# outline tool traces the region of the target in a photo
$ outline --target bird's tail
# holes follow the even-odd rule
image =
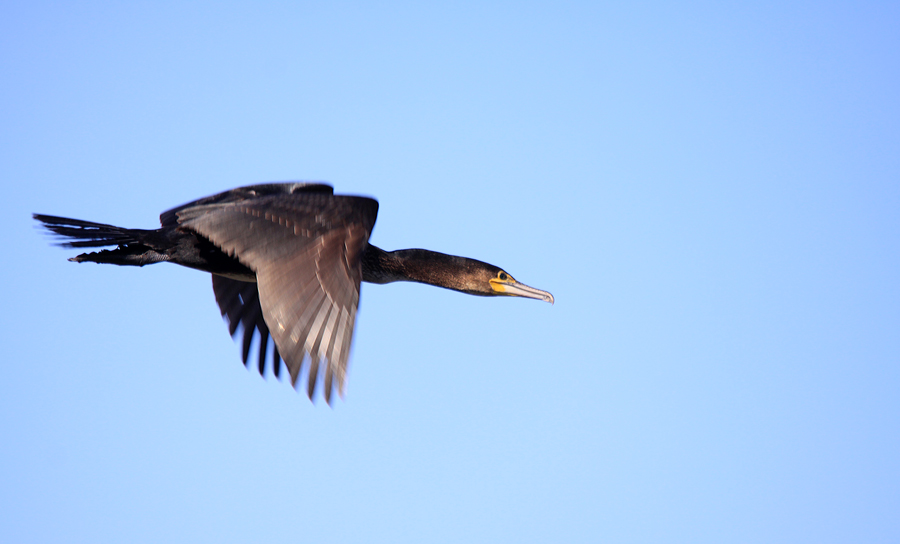
[[[41,222],[43,227],[64,240],[57,245],[68,248],[82,248],[112,246],[119,246],[116,249],[81,254],[68,260],[75,262],[91,262],[138,266],[168,260],[166,256],[147,245],[148,239],[156,232],[137,229],[128,229],[106,224],[42,214],[33,214],[34,219]]]

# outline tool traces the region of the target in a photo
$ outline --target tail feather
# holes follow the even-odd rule
[[[43,226],[56,235],[70,240],[58,243],[60,246],[70,248],[99,247],[115,245],[120,245],[139,242],[138,238],[130,230],[111,225],[81,220],[41,214],[33,214],[33,218],[43,223]]]
[[[90,262],[134,266],[141,266],[171,260],[168,254],[151,246],[155,231],[122,228],[106,224],[42,214],[33,214],[33,218],[41,222],[45,228],[57,236],[66,240],[57,245],[68,248],[88,248],[110,246],[117,246],[116,249],[81,254],[68,260],[75,262]]]

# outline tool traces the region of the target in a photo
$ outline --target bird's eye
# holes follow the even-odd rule
[[[508,275],[504,272],[500,272],[498,275],[499,280],[504,281],[508,280]]]

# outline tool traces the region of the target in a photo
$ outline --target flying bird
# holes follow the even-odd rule
[[[385,251],[368,242],[378,212],[378,202],[370,197],[334,195],[332,186],[319,183],[275,183],[240,187],[179,206],[160,214],[161,229],[149,230],[121,228],[112,225],[34,213],[33,218],[65,241],[59,245],[70,248],[96,248],[113,245],[117,248],[80,254],[69,261],[138,266],[168,262],[211,273],[216,301],[233,337],[242,331],[242,361],[249,366],[251,341],[258,334],[258,370],[264,374],[269,336],[273,338],[272,371],[279,378],[283,359],[295,389],[304,363],[308,366],[306,392],[312,401],[320,370],[324,366],[323,395],[329,404],[334,389],[343,396],[361,281],[379,284],[401,281],[420,282],[479,296],[516,296],[554,302],[552,294],[520,283],[504,270],[483,261],[420,249]]]

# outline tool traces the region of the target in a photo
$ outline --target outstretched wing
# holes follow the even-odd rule
[[[268,349],[270,336],[268,327],[263,317],[256,283],[237,280],[213,274],[212,281],[216,301],[221,311],[222,316],[227,320],[229,328],[229,334],[235,338],[240,326],[242,335],[242,360],[249,368],[251,346],[254,335],[259,338],[258,368],[260,375],[264,375],[266,357]],[[276,347],[272,352],[272,369],[275,376],[280,378],[281,360]]]
[[[346,378],[347,363],[359,297],[359,286],[362,278],[361,257],[377,215],[377,201],[363,197],[335,196],[330,194],[302,192],[286,194],[272,194],[226,203],[202,203],[176,212],[181,226],[197,232],[256,273],[259,304],[264,322],[288,368],[295,388],[305,360],[309,361],[307,392],[311,399],[317,384],[320,365],[325,364],[324,395],[329,403],[336,378],[338,392],[342,395]],[[247,286],[238,288],[244,304],[240,311],[230,310],[245,325],[245,351],[249,350],[246,326],[251,323],[262,334],[259,318],[253,318],[252,293]],[[229,285],[220,282],[222,292]],[[224,314],[230,313],[220,302]],[[234,297],[222,299],[233,303]]]
[[[271,183],[243,186],[189,202],[163,212],[160,216],[160,222],[163,227],[179,225],[180,213],[187,209],[198,207],[202,205],[212,205],[217,204],[222,205],[261,197],[297,193],[314,193],[333,194],[333,189],[329,184],[314,182],[285,182],[281,183]]]

